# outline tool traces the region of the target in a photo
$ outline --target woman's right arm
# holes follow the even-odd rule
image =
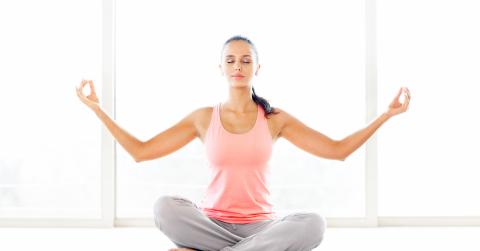
[[[106,112],[103,111],[99,106],[98,108],[94,110],[96,115],[100,119],[116,140],[134,159],[136,162],[140,162],[140,157],[141,155],[143,142],[138,139],[132,135],[115,123]]]
[[[164,156],[177,150],[191,141],[197,136],[197,132],[194,121],[197,113],[193,112],[172,127],[160,133],[151,139],[145,142],[141,141],[116,124],[114,120],[100,107],[98,98],[96,95],[94,86],[91,80],[87,81],[85,79],[77,89],[77,94],[81,101],[94,111],[97,116],[107,128],[119,144],[133,157],[136,162],[155,159]],[[82,89],[88,83],[91,91],[90,95],[86,96],[83,94]]]

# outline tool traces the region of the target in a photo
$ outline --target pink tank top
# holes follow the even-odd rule
[[[268,188],[269,162],[272,151],[272,141],[266,118],[264,116],[264,111],[261,106],[257,105],[257,118],[254,126],[246,133],[238,134],[227,131],[223,126],[220,120],[220,103],[214,106],[209,126],[206,133],[205,140],[206,153],[212,173],[211,181],[200,206],[201,210],[209,217],[231,223],[249,223],[258,221],[276,219],[277,215],[272,210],[272,206],[268,200],[270,193]]]

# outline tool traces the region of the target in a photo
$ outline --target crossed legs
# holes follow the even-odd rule
[[[278,219],[244,224],[232,224],[209,218],[192,202],[185,198],[177,196],[162,196],[154,204],[154,217],[156,226],[178,247],[204,251],[258,251],[262,250],[295,251],[309,251],[318,246],[323,238],[326,226],[326,221],[323,217],[315,213],[294,213]]]

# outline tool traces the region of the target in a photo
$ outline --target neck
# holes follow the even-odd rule
[[[229,96],[227,100],[223,102],[222,107],[235,112],[242,113],[250,112],[252,111],[256,111],[257,104],[253,101],[251,89],[248,87],[245,87],[241,88],[230,88],[229,92]]]

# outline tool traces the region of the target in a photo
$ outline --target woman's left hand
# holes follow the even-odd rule
[[[407,111],[411,97],[410,92],[407,87],[402,87],[394,99],[390,104],[386,113],[391,117]],[[403,92],[405,96],[404,102],[400,104],[400,97]]]

